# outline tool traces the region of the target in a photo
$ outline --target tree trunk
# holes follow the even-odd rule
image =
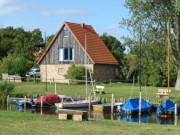
[[[177,78],[175,88],[175,90],[180,90],[180,69],[179,67]]]

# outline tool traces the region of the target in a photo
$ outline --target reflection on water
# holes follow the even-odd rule
[[[129,115],[122,116],[118,114],[120,113],[114,113],[113,119],[116,120],[131,122],[148,123],[164,124],[179,125],[180,125],[180,119],[178,116],[176,120],[174,117],[165,118],[161,118],[157,117],[156,113],[154,112],[150,113],[152,114],[144,114],[140,116],[142,117]],[[4,105],[3,107],[1,104],[0,108],[1,110],[14,111],[26,112],[35,114],[48,115],[58,115],[58,109],[54,108],[44,108],[41,110],[40,108],[36,108],[28,107],[24,108],[23,106],[18,106],[15,104],[9,104],[8,106]],[[111,113],[104,113],[106,114],[98,113],[93,113],[93,111],[91,111],[91,115],[90,117],[94,119],[112,119]],[[88,108],[80,108],[76,109],[73,110],[79,110],[88,111]]]

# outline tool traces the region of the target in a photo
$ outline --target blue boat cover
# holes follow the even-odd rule
[[[121,107],[122,110],[127,111],[136,112],[134,111],[139,111],[139,98],[135,98],[131,99],[128,99],[125,104]],[[143,99],[142,98],[141,107],[141,111],[144,112],[149,110],[152,109],[152,104],[148,102],[147,102]]]
[[[167,113],[169,111],[173,111],[174,113],[175,109],[175,105],[169,98],[160,105],[158,107],[156,111],[157,114],[159,115],[161,112],[160,106],[164,107],[163,108],[162,112],[163,111],[166,109]],[[179,113],[179,108],[177,105],[177,113]]]

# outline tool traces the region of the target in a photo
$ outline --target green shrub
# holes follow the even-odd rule
[[[70,79],[81,80],[85,80],[85,66],[77,66],[74,64],[72,64],[68,69],[67,74],[65,76],[66,79]],[[89,74],[89,69],[88,72],[88,79],[90,79]]]
[[[0,103],[4,104],[6,100],[5,100],[7,95],[11,94],[14,88],[14,84],[13,83],[5,82],[0,82]]]

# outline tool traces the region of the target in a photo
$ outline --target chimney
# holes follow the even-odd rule
[[[81,26],[84,30],[85,28],[85,23],[82,23]]]

